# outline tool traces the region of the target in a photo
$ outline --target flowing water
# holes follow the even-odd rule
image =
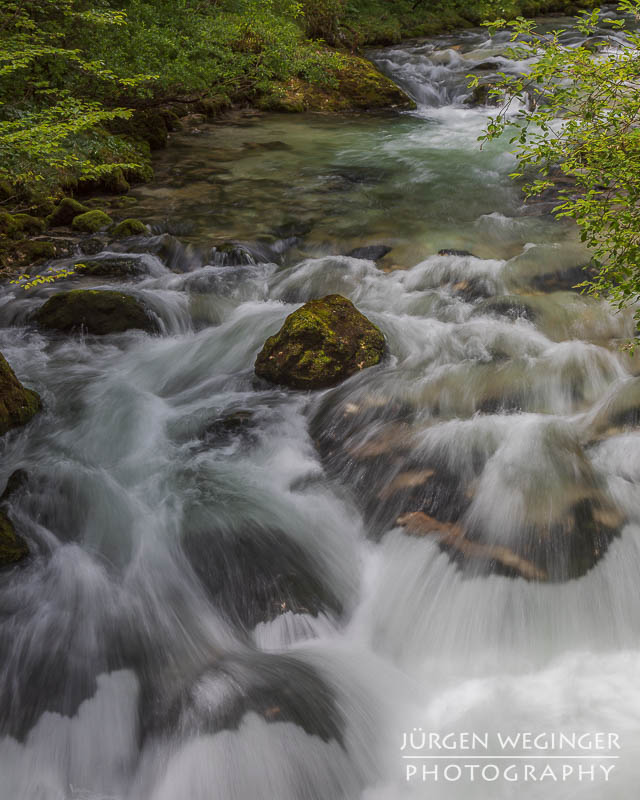
[[[417,112],[343,117],[249,115],[176,133],[157,165],[158,181],[137,191],[139,215],[152,226],[153,234],[108,247],[97,259],[123,259],[135,273],[123,279],[75,277],[65,285],[122,287],[146,303],[159,320],[162,335],[53,336],[28,323],[31,312],[65,282],[25,291],[11,287],[0,297],[0,348],[25,384],[40,391],[46,409],[25,428],[3,438],[2,478],[22,467],[29,479],[10,499],[10,514],[34,553],[26,564],[2,574],[0,585],[0,798],[4,800],[401,800],[405,798],[541,798],[627,800],[637,797],[640,737],[640,381],[637,362],[619,350],[634,329],[632,318],[570,290],[587,258],[570,226],[552,221],[546,204],[527,206],[507,177],[514,164],[504,141],[479,150],[476,140],[492,110],[467,105],[466,75],[473,69],[519,69],[502,55],[506,43],[477,30],[377,51],[372,57],[419,101]],[[439,780],[408,777],[403,741],[414,728],[436,733],[615,732],[622,746],[608,780]],[[389,347],[385,360],[335,389],[307,394],[270,386],[253,376],[253,362],[264,341],[300,303],[328,293],[344,293],[385,332]],[[467,558],[436,535],[413,535],[396,524],[397,516],[420,510],[473,533],[476,545],[537,563],[546,580],[527,580],[502,559]],[[372,244],[391,248],[377,263],[346,253]],[[437,254],[440,249],[469,250],[473,255]]]

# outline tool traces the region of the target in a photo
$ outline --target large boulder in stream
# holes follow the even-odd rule
[[[0,436],[12,428],[23,425],[31,419],[41,407],[40,398],[36,392],[23,386],[2,354],[0,354]]]
[[[38,324],[42,327],[69,333],[74,330],[85,330],[91,334],[100,335],[123,332],[132,329],[137,329],[152,333],[158,330],[157,325],[147,312],[145,308],[136,298],[122,292],[106,290],[71,290],[55,294],[38,309],[35,317]]]
[[[330,295],[323,298],[310,301],[287,317],[280,331],[268,339],[256,360],[255,369],[257,375],[271,382],[298,389],[318,389],[332,387],[361,370],[379,363],[384,352],[385,340],[381,331],[354,307],[350,300],[340,295]]]

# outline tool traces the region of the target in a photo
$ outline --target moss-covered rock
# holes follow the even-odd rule
[[[94,233],[111,225],[113,220],[105,212],[98,210],[93,210],[80,214],[73,219],[72,225],[73,229],[81,232]]]
[[[108,202],[111,208],[123,209],[121,208],[128,208],[137,204],[138,201],[137,198],[127,195],[122,195],[124,196],[114,198]]]
[[[25,424],[37,413],[41,406],[40,398],[35,391],[25,388],[18,379],[3,355],[0,353],[0,436],[15,427]]]
[[[82,194],[89,194],[98,192],[103,193],[121,195],[126,193],[130,190],[130,185],[125,176],[122,169],[118,167],[109,172],[104,174],[98,178],[82,179],[78,182],[77,191]]]
[[[49,225],[53,227],[70,225],[74,219],[76,217],[86,213],[91,210],[87,206],[69,197],[65,197],[60,202],[51,215],[47,219]]]
[[[267,340],[256,361],[255,370],[258,376],[275,383],[299,389],[315,389],[333,386],[364,368],[377,364],[383,355],[385,344],[384,337],[380,330],[355,308],[349,300],[339,295],[330,295],[320,299],[311,301],[288,316],[279,332]]]
[[[0,510],[0,568],[12,565],[26,558],[29,554],[29,550],[25,541],[16,533],[13,525],[6,514]]]
[[[13,252],[13,264],[23,267],[41,264],[55,257],[56,253],[55,247],[51,242],[36,240],[26,240],[17,244]]]
[[[122,280],[128,278],[149,274],[142,258],[138,258],[127,255],[115,255],[110,257],[100,257],[93,259],[82,259],[82,266],[78,271],[79,277],[99,277],[112,278]]]
[[[107,290],[71,290],[55,294],[38,309],[35,316],[37,323],[43,327],[64,332],[83,329],[91,334],[100,335],[123,332],[132,329],[138,329],[150,332],[157,332],[157,325],[147,313],[143,305],[135,298],[122,292]]]
[[[111,234],[115,238],[124,238],[137,235],[143,235],[148,234],[147,226],[139,220],[134,218],[130,218],[124,220],[115,226]]]
[[[14,215],[4,212],[0,214],[0,233],[12,237],[19,236],[22,234],[32,235],[42,233],[46,228],[46,223],[43,219],[27,214],[16,214]]]
[[[276,85],[272,92],[261,99],[260,104],[263,109],[288,112],[317,111],[335,112],[344,111],[359,111],[392,108],[413,109],[416,105],[395,83],[377,70],[371,62],[356,56],[344,55],[341,68],[335,71],[333,85],[310,84],[299,78],[291,78],[285,83]]]
[[[13,217],[14,222],[20,231],[30,235],[35,235],[44,232],[47,226],[45,220],[28,214],[15,214]]]
[[[17,225],[15,222],[13,215],[3,211],[0,215],[0,234],[11,237],[20,233]]]

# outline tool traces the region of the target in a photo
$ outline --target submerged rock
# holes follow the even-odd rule
[[[538,315],[532,303],[525,298],[517,295],[506,295],[488,299],[480,303],[474,310],[474,315],[483,315],[492,314],[501,316],[505,316],[511,319],[525,319],[529,321],[534,321]]]
[[[571,433],[551,424],[544,430],[537,429],[537,436],[528,440],[526,446],[506,442],[477,473],[465,490],[466,502],[456,504],[451,517],[434,503],[424,502],[417,495],[404,497],[406,513],[400,514],[396,520],[409,534],[436,537],[440,545],[458,566],[470,575],[497,574],[539,581],[560,582],[580,578],[596,566],[615,537],[619,536],[626,520],[609,496],[604,482],[596,473],[585,453]]]
[[[35,391],[25,388],[18,379],[3,355],[0,353],[0,436],[12,428],[25,424],[37,413],[41,406],[40,398]]]
[[[66,332],[83,329],[92,334],[100,335],[123,332],[132,329],[138,329],[150,332],[157,332],[157,325],[147,313],[143,305],[135,298],[122,292],[103,290],[71,290],[54,295],[36,311],[36,322],[43,327]]]
[[[533,276],[531,284],[534,289],[545,292],[568,291],[581,291],[579,284],[591,279],[597,274],[597,269],[590,264],[581,265],[565,269]]]
[[[214,666],[206,667],[190,681],[176,691],[174,678],[167,694],[174,694],[158,701],[158,696],[146,699],[150,706],[149,712],[140,714],[148,723],[142,735],[162,735],[177,729],[190,736],[212,735],[220,731],[237,729],[247,714],[256,714],[268,723],[286,722],[296,725],[308,734],[327,741],[335,740],[342,745],[344,734],[344,720],[331,687],[313,666],[292,655],[255,652],[247,656],[226,656],[219,659]]]
[[[438,251],[438,256],[445,256],[468,257],[472,257],[476,258],[473,253],[469,251],[456,249],[445,248]]]
[[[381,259],[390,252],[391,252],[392,248],[384,245],[372,245],[353,249],[345,255],[349,257],[373,261],[377,261]]]
[[[316,616],[322,612],[341,613],[341,604],[328,587],[323,586],[312,560],[305,550],[282,531],[262,527],[255,524],[247,524],[242,531],[228,535],[224,532],[199,530],[186,531],[182,540],[184,550],[194,570],[213,602],[232,622],[247,630],[251,630],[259,623],[268,622],[287,612]]]
[[[385,340],[380,330],[355,308],[349,300],[339,295],[331,295],[309,302],[288,316],[279,332],[267,340],[255,363],[256,375],[271,382],[298,389],[315,389],[331,387],[361,370],[379,363],[384,352]]]

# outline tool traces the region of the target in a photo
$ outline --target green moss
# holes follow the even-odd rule
[[[97,210],[92,210],[81,214],[73,219],[72,225],[73,229],[81,232],[94,233],[111,225],[112,221],[111,217],[103,211]]]
[[[16,214],[13,218],[16,225],[21,232],[32,235],[44,232],[47,226],[45,220],[37,217],[26,214]]]
[[[20,537],[16,533],[13,525],[5,513],[0,510],[0,567],[6,567],[21,561],[29,555],[29,549],[25,541]]]
[[[53,212],[48,218],[49,225],[53,227],[70,225],[74,218],[91,210],[87,206],[69,197],[65,197],[60,202]]]
[[[2,354],[0,354],[0,436],[15,427],[23,425],[31,419],[41,407],[40,398],[35,391],[25,388],[20,382]]]
[[[15,189],[12,184],[8,181],[4,179],[0,179],[0,200],[7,200],[11,199],[15,197],[17,193]]]
[[[116,225],[111,234],[114,238],[123,238],[136,235],[143,235],[148,234],[147,226],[138,219],[130,218],[123,221]]]
[[[95,192],[103,192],[109,194],[123,194],[129,191],[130,187],[129,183],[126,179],[122,169],[118,167],[96,179],[83,179],[78,182],[78,191],[84,194]]]
[[[309,302],[287,317],[280,331],[268,339],[257,358],[255,368],[257,375],[272,382],[300,389],[312,389],[333,386],[356,372],[378,363],[383,355],[385,343],[382,332],[357,310],[349,300],[339,295],[332,295]]]
[[[166,146],[168,135],[168,128],[165,116],[160,110],[150,109],[137,111],[129,118],[125,119],[120,118],[112,120],[107,124],[110,132],[128,137],[134,140],[144,140],[152,150],[160,149]]]
[[[21,234],[38,234],[43,232],[46,228],[46,222],[42,219],[31,215],[19,213],[14,215],[4,212],[0,214],[0,232],[8,236],[15,237]]]
[[[117,197],[109,201],[109,206],[112,208],[122,209],[123,208],[128,208],[137,204],[138,201],[137,198],[130,196],[120,196],[122,197]]]
[[[138,329],[150,332],[157,332],[157,326],[147,313],[143,305],[135,298],[122,292],[106,290],[72,290],[55,294],[36,312],[35,319],[40,326],[64,332],[70,332],[76,330],[85,330],[91,334],[100,335],[123,332],[132,329]]]
[[[54,258],[56,255],[56,249],[52,242],[46,241],[32,240],[20,244],[18,249],[20,257],[20,263],[25,266],[30,264],[34,264]]]
[[[395,84],[375,68],[371,62],[353,55],[341,54],[341,66],[333,72],[332,81],[325,85],[311,84],[296,76],[283,83],[275,84],[271,91],[258,102],[264,110],[291,112],[312,111],[338,112],[371,110],[389,108],[397,108],[410,109],[415,108],[415,103]]]
[[[0,214],[0,234],[13,237],[20,232],[13,216],[5,211]]]

